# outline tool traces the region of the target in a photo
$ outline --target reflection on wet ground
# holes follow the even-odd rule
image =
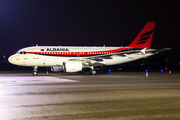
[[[48,76],[44,74],[40,74],[39,76],[32,76],[29,74],[0,74],[0,120],[19,119],[30,119],[28,120],[37,119],[83,119],[126,119],[131,120],[170,119],[180,119],[180,73],[168,74],[152,73],[146,78],[144,73],[123,73],[116,73],[100,75],[85,75],[67,74],[63,74],[59,76],[55,74],[49,74]]]

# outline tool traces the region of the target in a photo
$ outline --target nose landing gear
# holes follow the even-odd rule
[[[38,67],[36,66],[32,67],[34,68],[33,75],[36,76],[37,75]]]

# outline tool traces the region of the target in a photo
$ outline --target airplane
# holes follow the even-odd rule
[[[37,45],[32,47],[28,47],[21,49],[15,54],[9,57],[8,60],[11,64],[13,64],[21,66],[30,66],[34,67],[33,75],[37,75],[38,67],[51,67],[51,71],[56,72],[62,72],[60,71],[69,72],[77,72],[84,73],[85,70],[88,69],[90,74],[96,75],[96,70],[93,68],[96,66],[104,66],[120,64],[133,61],[151,56],[164,51],[170,50],[172,48],[154,49],[150,49],[152,39],[154,31],[155,26],[155,22],[148,22],[140,32],[131,44],[125,47],[105,47],[107,46],[99,47],[84,47],[60,46],[39,46]]]

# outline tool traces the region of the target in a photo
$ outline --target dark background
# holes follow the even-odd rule
[[[173,63],[171,64],[179,64],[180,60],[180,48],[179,50],[180,42],[180,2],[173,0],[174,1],[166,0],[161,1],[155,0],[138,1],[132,0],[125,1],[109,0],[39,0],[0,0],[0,51],[1,61],[7,61],[8,57],[16,52],[20,49],[25,47],[38,45],[41,46],[49,46],[53,45],[58,46],[104,46],[102,45],[111,46],[126,46],[130,44],[138,34],[148,21],[156,21],[156,24],[153,38],[151,48],[172,48],[172,51],[165,52],[150,58],[146,60],[154,62],[157,61],[163,62],[167,59]],[[5,54],[5,60],[3,57]],[[3,68],[1,64],[1,69]]]

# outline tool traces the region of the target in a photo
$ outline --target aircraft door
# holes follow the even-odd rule
[[[34,49],[33,50],[33,59],[39,59],[39,54],[38,50],[40,50],[36,48]]]

